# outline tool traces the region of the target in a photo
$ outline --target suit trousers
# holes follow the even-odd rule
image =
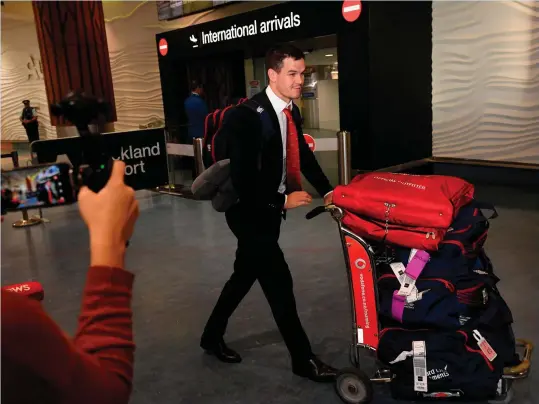
[[[313,355],[310,343],[298,316],[293,289],[293,281],[290,271],[278,242],[282,217],[281,212],[270,208],[257,211],[247,209],[243,210],[241,204],[236,204],[226,212],[227,223],[238,241],[233,273],[225,285],[205,328],[203,338],[219,340],[223,337],[230,317],[251,288],[254,282],[258,280],[271,309],[274,318],[294,363],[310,360]]]

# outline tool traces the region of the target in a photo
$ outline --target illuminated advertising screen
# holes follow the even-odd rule
[[[157,1],[158,20],[169,20],[192,14],[220,6],[238,0],[216,0],[212,1],[194,0],[176,0],[172,1]]]

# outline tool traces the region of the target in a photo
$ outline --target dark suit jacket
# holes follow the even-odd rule
[[[262,124],[260,116],[247,108],[237,107],[231,110],[220,131],[229,131],[226,135],[229,140],[230,172],[231,179],[240,201],[244,207],[284,209],[285,196],[277,191],[282,180],[283,168],[283,145],[278,118],[264,90],[253,97],[269,114],[273,123],[274,133],[266,140],[262,140]],[[293,115],[297,128],[300,153],[301,172],[322,197],[333,189],[304,138],[301,126],[301,119],[299,108],[294,104]]]

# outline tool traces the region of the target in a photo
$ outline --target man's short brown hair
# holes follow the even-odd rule
[[[279,73],[283,66],[283,60],[289,57],[296,60],[304,59],[304,55],[303,51],[293,45],[289,44],[281,44],[273,47],[268,50],[265,57],[266,69],[272,69]]]

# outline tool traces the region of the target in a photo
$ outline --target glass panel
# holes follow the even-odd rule
[[[303,129],[304,133],[312,136],[315,141],[315,155],[324,172],[334,186],[338,185],[338,158],[336,150],[326,150],[336,147],[336,134],[340,129],[338,74],[338,66],[336,42],[336,36],[316,38],[308,40],[304,43],[294,43],[304,51],[306,66],[305,80],[302,98],[295,102],[301,109],[304,122]],[[304,180],[304,189],[316,196],[315,190]]]

